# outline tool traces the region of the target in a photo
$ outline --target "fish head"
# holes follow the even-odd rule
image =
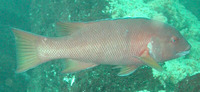
[[[180,33],[179,31],[178,31],[174,28],[166,24],[165,24],[161,26],[163,27],[158,28],[155,36],[152,37],[150,42],[148,44],[149,52],[150,56],[154,58],[155,60],[159,62],[173,59],[177,58],[181,56],[183,56],[189,53],[190,51],[191,46],[186,40]]]

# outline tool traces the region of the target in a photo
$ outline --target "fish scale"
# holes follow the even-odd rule
[[[56,59],[64,58],[66,62],[66,68],[62,71],[65,73],[71,73],[90,68],[97,66],[101,64],[115,65],[117,66],[113,68],[120,68],[119,76],[126,76],[132,73],[139,67],[142,65],[147,65],[159,71],[162,71],[162,67],[157,62],[163,62],[168,60],[177,58],[184,55],[188,54],[191,47],[190,45],[178,31],[173,27],[167,24],[157,21],[149,19],[143,18],[125,18],[127,19],[103,20],[91,22],[61,22],[57,23],[58,37],[47,37],[30,33],[19,29],[13,28],[13,33],[15,34],[17,49],[17,54],[19,54],[17,57],[17,72],[23,72],[28,70],[48,61]]]

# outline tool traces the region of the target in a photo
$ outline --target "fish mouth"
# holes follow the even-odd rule
[[[190,50],[186,50],[188,51],[183,51],[176,54],[178,56],[184,56],[188,54],[189,54]]]
[[[188,48],[185,49],[185,51],[189,51],[191,47],[190,45],[186,47]]]
[[[189,54],[191,46],[189,44],[186,49],[185,47],[185,50],[183,51],[178,52],[176,55],[179,56],[184,56],[188,54]]]

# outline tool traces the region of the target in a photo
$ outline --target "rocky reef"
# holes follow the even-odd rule
[[[0,25],[10,25],[16,27],[38,34],[48,36],[55,36],[56,32],[55,27],[56,22],[61,21],[91,21],[109,18],[132,17],[145,17],[155,19],[169,24],[177,28],[189,42],[192,47],[190,54],[184,57],[169,61],[161,64],[164,69],[164,72],[159,72],[146,66],[140,67],[135,73],[125,77],[121,77],[117,76],[118,70],[112,69],[112,66],[103,65],[90,69],[70,74],[63,74],[61,72],[65,64],[62,59],[48,62],[26,72],[19,74],[15,73],[16,63],[15,56],[15,50],[14,37],[8,28],[7,31],[1,31],[1,42],[5,43],[0,45],[5,48],[0,50],[0,55],[2,53],[0,65],[0,92],[11,92],[102,92],[131,92],[135,91],[140,92],[168,92],[172,91],[183,92],[187,89],[187,92],[195,92],[199,91],[200,55],[199,57],[200,49],[199,50],[200,42],[200,22],[198,17],[198,13],[193,14],[194,11],[188,11],[194,8],[187,9],[190,0],[181,1],[177,0],[33,0],[29,2],[25,2],[21,0],[17,3],[11,3],[11,4],[4,2],[4,8],[0,8],[1,11],[6,11],[5,15],[1,14],[0,20]],[[5,20],[6,15],[14,18],[13,19]],[[22,6],[26,3],[26,8],[16,8]],[[9,5],[11,7],[5,7],[5,5]],[[15,0],[8,0],[11,2]],[[5,50],[9,48],[9,51]]]
[[[176,84],[183,79],[188,76],[192,76],[198,73],[200,73],[200,69],[199,65],[200,63],[199,59],[200,57],[198,54],[200,51],[199,46],[200,46],[199,42],[200,38],[200,22],[196,16],[192,14],[192,12],[188,10],[177,0],[111,0],[111,2],[109,2],[110,6],[111,7],[107,7],[107,12],[111,13],[113,18],[124,17],[147,17],[153,19],[154,19],[165,22],[177,28],[189,41],[192,47],[190,54],[185,57],[184,57],[166,62],[162,67],[166,70],[163,72],[159,72],[153,69],[153,74],[154,78],[159,79],[165,88],[166,86],[166,82],[170,82],[174,84]]]

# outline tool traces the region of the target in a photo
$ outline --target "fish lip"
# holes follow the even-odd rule
[[[189,51],[191,48],[190,44],[188,47],[187,45],[187,49],[186,47],[185,51]]]
[[[189,44],[185,49],[184,51],[180,51],[175,55],[180,56],[184,56],[188,54],[189,54],[191,47]]]
[[[188,54],[189,54],[190,50],[185,50],[187,51],[182,51],[176,54],[178,56],[184,56]]]

